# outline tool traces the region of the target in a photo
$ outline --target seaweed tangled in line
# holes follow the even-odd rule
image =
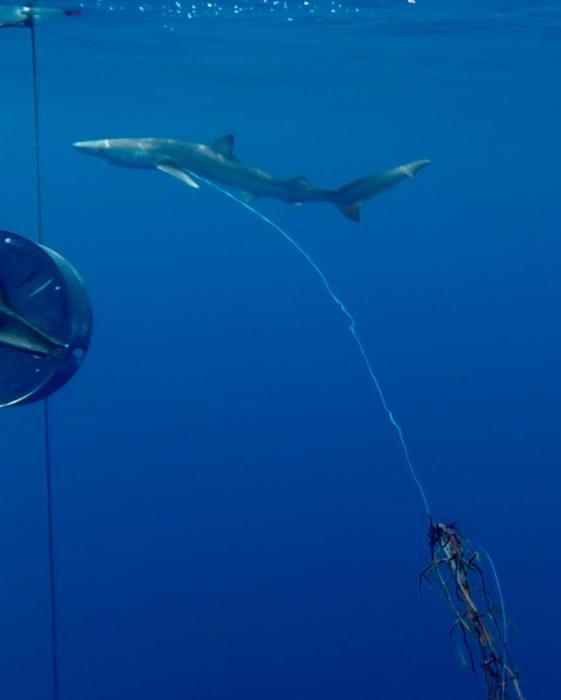
[[[472,671],[476,674],[476,664],[472,647],[479,648],[480,665],[486,682],[488,700],[524,700],[519,677],[507,646],[507,626],[503,604],[497,605],[489,593],[481,566],[481,555],[463,536],[455,523],[431,522],[428,535],[432,562],[421,574],[419,582],[430,581],[437,583],[451,608],[455,619],[450,633],[453,638],[460,633]]]

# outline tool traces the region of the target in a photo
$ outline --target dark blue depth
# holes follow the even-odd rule
[[[528,700],[555,695],[561,619],[557,577],[561,571],[559,400],[561,385],[559,170],[561,159],[561,12],[554,2],[386,2],[369,5],[308,5],[196,7],[151,4],[142,11],[133,2],[112,13],[109,3],[90,3],[81,16],[37,29],[43,194],[44,241],[74,263],[86,279],[95,309],[95,330],[88,358],[78,374],[51,402],[52,479],[61,700],[372,700],[471,700],[485,697],[483,681],[462,668],[448,631],[453,620],[437,591],[418,593],[418,575],[429,562],[425,514],[398,443],[343,319],[311,269],[280,236],[239,206],[206,187],[197,192],[162,174],[115,168],[72,151],[72,141],[123,136],[160,136],[207,142],[234,132],[239,157],[285,177],[305,175],[317,186],[333,187],[409,160],[429,157],[431,166],[365,206],[362,225],[352,224],[327,205],[294,208],[271,200],[256,204],[311,254],[354,317],[390,407],[400,424],[436,518],[453,521],[494,556],[512,622],[511,645]],[[9,700],[51,700],[47,523],[41,406],[30,406],[0,414],[0,696]],[[30,44],[27,30],[0,31],[0,228],[36,236]]]

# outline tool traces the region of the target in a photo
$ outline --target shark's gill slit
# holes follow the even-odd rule
[[[347,320],[349,331],[355,342],[365,365],[370,379],[376,391],[388,420],[395,430],[411,477],[417,489],[428,519],[432,520],[431,513],[425,490],[414,468],[401,426],[395,418],[388,404],[363,342],[357,331],[355,318],[349,311],[340,297],[335,293],[321,268],[304,248],[278,224],[261,212],[226,189],[217,184],[198,175],[197,178],[226,196],[254,215],[281,235],[304,259],[314,271],[319,278],[328,295]]]

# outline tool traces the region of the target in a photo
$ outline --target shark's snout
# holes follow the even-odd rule
[[[78,141],[73,143],[73,147],[79,152],[84,154],[98,157],[116,165],[146,169],[156,167],[156,163],[153,151],[149,146],[151,141],[150,139],[132,139],[119,138],[115,139],[105,139],[85,141]]]
[[[80,152],[88,154],[98,154],[108,147],[107,146],[104,141],[77,141],[72,144],[74,148]]]

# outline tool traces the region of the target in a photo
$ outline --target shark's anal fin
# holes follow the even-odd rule
[[[222,137],[214,142],[211,147],[214,151],[229,160],[236,161],[238,160],[234,154],[234,137],[231,133],[227,135]]]
[[[200,189],[200,185],[187,173],[171,165],[161,164],[157,166],[158,170],[178,179],[188,186],[196,189]]]

